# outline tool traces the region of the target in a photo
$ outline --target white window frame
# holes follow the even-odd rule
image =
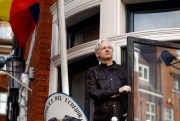
[[[8,94],[6,93],[0,93],[0,115],[5,115],[6,114],[7,104],[7,100]],[[2,96],[4,95],[6,99],[2,99]],[[3,104],[3,109],[2,107]],[[5,108],[4,109],[4,107],[5,107]]]
[[[139,75],[139,79],[146,82],[149,82],[149,66],[141,64],[139,64],[139,67],[138,69],[139,71],[137,71],[143,75],[142,76],[141,78]],[[147,77],[146,79],[144,75],[146,74],[145,73],[144,71],[146,68],[147,72]],[[140,68],[139,70],[140,66],[142,68],[141,72],[140,72]]]
[[[155,103],[154,102],[149,102],[149,101],[146,102],[146,106],[149,105],[149,110],[147,110],[147,107],[146,107],[146,116],[149,115],[150,119],[146,119],[146,121],[150,120],[150,121],[153,121],[151,118],[152,118],[153,115],[154,119],[156,119],[156,113],[155,113]],[[152,112],[152,106],[154,107],[154,112]],[[146,118],[148,118],[146,117]],[[154,121],[155,121],[155,120]]]
[[[174,112],[172,108],[164,108],[164,121],[174,121],[174,114],[173,116]],[[171,117],[173,118],[170,118]]]
[[[139,70],[139,62],[138,62],[140,54],[140,50],[136,48],[135,47],[134,56],[134,70],[137,71]]]

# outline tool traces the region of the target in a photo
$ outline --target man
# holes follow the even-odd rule
[[[111,118],[114,116],[118,118],[118,121],[123,121],[127,118],[126,117],[122,116],[127,114],[127,93],[131,91],[131,87],[126,85],[127,83],[127,77],[126,79],[127,73],[126,68],[117,64],[116,63],[116,62],[112,60],[113,49],[111,44],[108,40],[104,39],[98,41],[95,49],[95,53],[97,58],[100,62],[100,65],[93,67],[89,68],[87,71],[87,86],[90,96],[94,101],[94,106],[95,110],[94,115],[94,121],[111,121]]]

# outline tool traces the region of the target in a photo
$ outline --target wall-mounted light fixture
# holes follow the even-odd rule
[[[180,63],[180,61],[178,61],[177,56],[176,58],[173,54],[166,50],[165,50],[161,52],[161,58],[164,62],[166,66],[171,66],[179,70],[180,70],[180,68],[179,68],[175,66],[174,65],[178,63]],[[172,61],[176,60],[175,61],[175,62]],[[172,64],[172,62],[173,62],[173,63]]]
[[[2,56],[0,56],[0,70],[1,74],[4,74],[9,76],[10,77],[9,80],[9,88],[19,88],[20,85],[23,86],[30,91],[32,91],[32,90],[20,81],[21,74],[23,73],[24,67],[24,63],[21,59],[14,57],[8,58],[7,60]],[[6,69],[7,70],[3,70],[5,65]]]
[[[17,117],[19,114],[19,102],[18,104],[19,93],[20,85],[21,85],[30,91],[33,91],[23,83],[20,81],[22,73],[23,73],[24,69],[24,62],[20,59],[22,58],[12,56],[12,57],[9,58],[4,60],[4,58],[0,59],[0,70],[1,74],[5,74],[9,76],[9,93],[8,100],[7,119],[9,121],[17,121]]]

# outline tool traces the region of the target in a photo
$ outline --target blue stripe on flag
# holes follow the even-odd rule
[[[36,24],[38,21],[40,12],[39,3],[35,3],[37,4],[33,4],[33,5],[29,7],[29,9],[32,15],[35,22]]]

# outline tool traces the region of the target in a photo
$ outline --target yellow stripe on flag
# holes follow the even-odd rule
[[[1,21],[5,21],[9,22],[9,17],[10,9],[12,1],[13,0],[0,0],[0,19]]]

